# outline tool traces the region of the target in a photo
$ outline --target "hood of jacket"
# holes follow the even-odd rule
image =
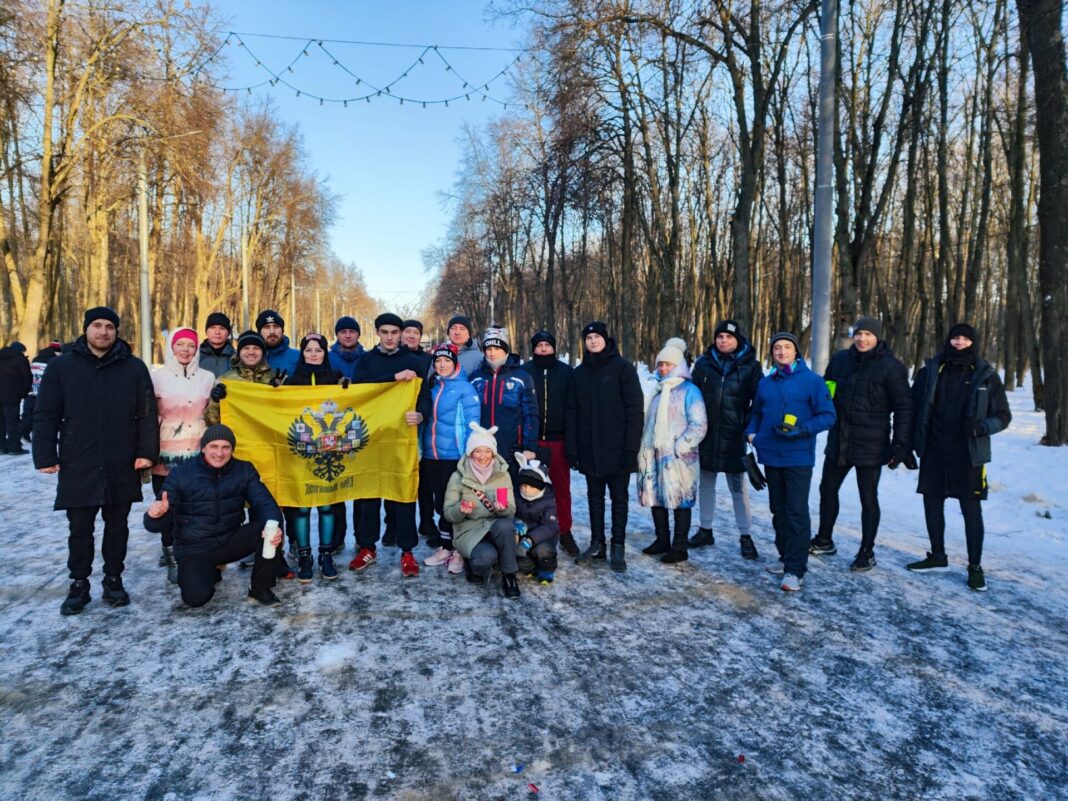
[[[166,346],[164,350],[164,368],[172,374],[178,377],[190,377],[196,374],[199,368],[200,356],[200,348],[195,349],[192,359],[189,364],[184,366],[179,363],[173,351],[174,338],[175,334],[179,328],[169,334],[167,338]]]

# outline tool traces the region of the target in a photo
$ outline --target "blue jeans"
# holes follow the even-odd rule
[[[813,467],[778,467],[764,466],[769,494],[769,503],[775,535],[776,545],[786,573],[801,577],[806,573],[811,533],[811,523],[808,507],[808,499],[813,472]]]

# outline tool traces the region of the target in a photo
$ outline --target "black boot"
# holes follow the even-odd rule
[[[698,548],[715,544],[714,536],[712,528],[699,528],[697,533],[687,541],[690,548]]]
[[[301,583],[311,583],[313,576],[313,563],[311,546],[298,548],[298,561],[297,580]]]
[[[625,557],[625,546],[623,542],[618,542],[612,541],[610,551],[610,569],[616,572],[625,572],[627,568]]]
[[[115,607],[127,606],[130,602],[130,598],[123,586],[121,576],[105,576],[103,582],[103,598],[108,605]]]
[[[668,511],[665,507],[653,506],[651,510],[654,525],[655,539],[653,543],[642,549],[642,553],[651,556],[666,554],[670,549],[670,534],[668,516]]]
[[[506,573],[502,575],[502,589],[504,597],[510,599],[518,599],[520,596],[520,589],[518,583],[517,578],[515,573]]]
[[[173,546],[162,546],[163,554],[166,559],[165,566],[167,569],[167,579],[170,584],[178,584],[178,564],[174,555],[174,550]]]
[[[65,616],[72,615],[80,613],[91,600],[89,580],[82,579],[73,581],[70,586],[67,596],[61,606],[61,614]]]
[[[592,540],[589,546],[574,562],[579,565],[588,565],[597,560],[606,560],[606,545],[604,540]]]
[[[741,555],[745,559],[750,560],[754,560],[758,559],[758,552],[751,536],[749,535],[741,535],[740,540]]]
[[[571,532],[566,532],[561,535],[560,542],[560,546],[564,551],[567,554],[574,557],[579,555],[579,549]]]
[[[467,581],[473,584],[483,584],[486,578],[475,573],[468,558],[463,560],[464,573]]]
[[[674,530],[671,549],[660,561],[665,564],[674,564],[688,561],[687,547],[688,543],[687,539],[692,519],[692,509],[675,509],[673,513],[674,523]]]

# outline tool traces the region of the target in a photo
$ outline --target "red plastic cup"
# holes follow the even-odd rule
[[[508,506],[508,489],[504,487],[496,488],[496,499],[497,503],[504,507]]]

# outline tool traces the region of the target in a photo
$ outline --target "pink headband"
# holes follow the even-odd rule
[[[172,346],[180,339],[191,339],[195,346],[199,346],[199,338],[197,333],[193,329],[187,328],[180,328],[175,330],[171,340]]]

